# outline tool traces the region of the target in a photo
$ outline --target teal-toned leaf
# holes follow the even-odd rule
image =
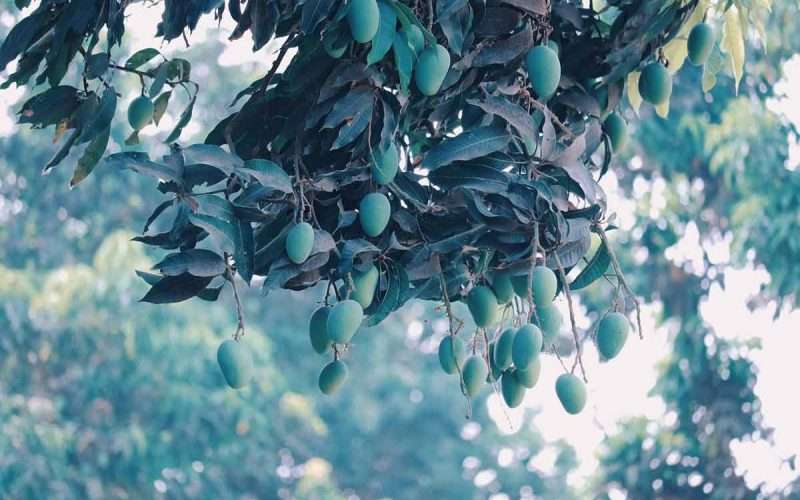
[[[145,64],[160,54],[160,52],[153,48],[146,48],[140,50],[136,52],[128,58],[125,64],[125,68],[130,69],[136,69]]]
[[[463,161],[481,157],[503,149],[512,138],[504,128],[490,126],[478,128],[464,132],[452,138],[446,139],[430,150],[425,156],[422,163],[422,167],[432,170],[457,161]]]
[[[605,244],[602,243],[595,254],[584,269],[580,273],[570,285],[570,290],[578,290],[586,287],[604,275],[610,263],[610,255]]]
[[[396,31],[397,19],[395,9],[388,4],[382,1],[378,3],[380,14],[380,22],[378,32],[372,41],[370,50],[367,56],[367,64],[371,65],[381,60],[391,48],[394,41]]]
[[[205,289],[212,279],[211,277],[198,277],[185,273],[177,276],[166,276],[162,278],[154,284],[141,301],[156,304],[174,303],[183,301],[193,297]]]
[[[110,135],[110,128],[107,128],[93,139],[88,145],[81,156],[78,161],[72,177],[69,183],[70,188],[74,188],[77,184],[90,175],[96,165],[98,164],[106,150]]]
[[[178,252],[167,255],[162,261],[153,266],[153,270],[158,270],[161,274],[169,276],[176,276],[185,273],[200,277],[210,277],[222,275],[226,271],[226,266],[222,257],[212,251],[203,249],[188,249],[181,252]]]

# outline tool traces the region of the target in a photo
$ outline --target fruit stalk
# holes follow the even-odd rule
[[[582,355],[581,344],[577,330],[572,300],[569,285],[561,262],[557,252],[553,252],[553,256],[558,268],[560,278],[562,282],[564,292],[567,299],[572,333],[576,349],[576,357],[571,370],[571,373],[575,371],[576,365],[580,366],[581,372],[584,382],[588,382],[584,365],[582,359]]]
[[[606,233],[600,226],[594,226],[598,233],[609,254],[610,260],[618,281],[618,286],[621,286],[626,293],[634,303],[636,311],[637,323],[637,327],[639,338],[643,340],[643,333],[641,321],[641,315],[640,304],[637,298],[629,286],[621,269],[621,267],[615,254],[609,243]]]

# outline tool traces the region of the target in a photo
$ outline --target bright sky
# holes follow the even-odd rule
[[[612,433],[620,419],[644,414],[652,418],[669,418],[660,399],[647,397],[656,380],[655,366],[669,349],[667,328],[656,328],[652,307],[644,307],[645,340],[641,341],[632,334],[623,352],[611,363],[599,364],[597,353],[591,343],[586,343],[584,359],[589,377],[589,404],[586,411],[577,416],[567,416],[559,405],[553,390],[555,378],[561,371],[557,361],[548,356],[544,363],[540,382],[534,390],[529,391],[524,404],[540,411],[532,422],[523,423],[521,410],[506,410],[496,395],[490,396],[488,402],[491,415],[501,429],[509,431],[509,418],[513,428],[530,424],[543,430],[548,439],[564,438],[576,448],[582,466],[570,479],[578,486],[595,471],[596,465],[595,453],[604,437],[604,431]],[[800,312],[785,313],[777,322],[772,320],[774,305],[751,313],[746,306],[747,300],[768,277],[762,270],[744,269],[727,272],[725,291],[715,285],[701,310],[703,316],[719,336],[739,339],[760,338],[764,347],[750,355],[760,369],[756,391],[762,402],[765,424],[775,429],[776,447],[764,443],[732,443],[740,468],[752,486],[764,480],[769,489],[780,488],[793,479],[796,475],[780,460],[800,450],[800,407],[787,393],[787,374],[800,350]],[[230,43],[216,61],[220,65],[258,64],[264,73],[274,59],[275,43],[255,54],[251,52],[252,43],[249,34],[236,42]],[[780,88],[787,97],[769,104],[800,126],[800,56],[786,64],[787,79]],[[150,46],[161,7],[149,8],[137,3],[130,10],[135,23],[128,24],[131,47],[137,49]],[[14,132],[14,113],[25,91],[14,88],[0,92],[0,137]],[[620,199],[614,174],[604,177],[603,185],[624,229],[631,229],[633,202]],[[196,43],[208,36],[217,36],[226,41],[233,28],[227,16],[220,29],[207,17],[191,40]],[[698,238],[696,231],[687,231],[687,235],[676,246],[672,254],[678,260],[691,259],[696,253]],[[532,465],[545,471],[552,467],[555,456],[553,450],[546,450],[533,458]],[[727,260],[729,250],[726,242],[720,242],[710,249],[712,259]],[[181,52],[184,42],[177,41],[160,49],[167,54]],[[202,132],[196,123],[186,128],[183,139]],[[0,24],[8,26],[14,21],[9,13],[0,13]],[[421,325],[414,321],[409,326],[409,334],[417,335]],[[499,466],[508,462],[508,453],[501,452],[498,461]],[[169,130],[174,118],[165,116],[163,130]],[[794,146],[793,165],[800,157],[800,147]],[[589,327],[586,317],[580,317],[579,327]],[[653,189],[654,204],[659,204],[658,189]],[[476,482],[491,479],[484,474],[476,476]],[[566,306],[561,298],[559,304],[566,319]]]

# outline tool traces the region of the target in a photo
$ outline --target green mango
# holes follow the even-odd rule
[[[563,320],[560,312],[554,304],[550,304],[546,306],[536,308],[536,313],[531,319],[533,324],[537,325],[542,330],[545,346],[554,342],[560,332]]]
[[[484,384],[488,374],[488,369],[484,360],[478,356],[470,356],[464,364],[462,372],[465,392],[468,397],[474,397],[480,390]]]
[[[491,280],[492,288],[499,303],[506,304],[512,300],[514,295],[514,289],[511,280],[511,276],[506,272],[496,272],[492,274]]]
[[[672,88],[672,79],[667,69],[660,62],[652,62],[645,67],[641,73],[638,85],[639,92],[642,98],[654,105],[659,105],[667,102],[671,94]]]
[[[334,360],[325,366],[320,373],[318,383],[319,388],[323,394],[330,395],[338,391],[344,383],[348,375],[348,366],[341,360]]]
[[[557,52],[550,47],[545,45],[539,45],[531,49],[526,56],[526,64],[531,85],[536,95],[543,99],[548,99],[556,92],[561,78],[561,66]]]
[[[541,331],[537,326],[530,324],[525,324],[518,329],[514,336],[512,347],[512,358],[515,368],[524,370],[528,368],[538,357],[543,345],[543,337]]]
[[[360,304],[354,300],[348,299],[338,303],[330,310],[326,324],[326,328],[328,337],[333,343],[346,344],[350,341],[362,323],[363,317],[363,310]]]
[[[715,38],[714,32],[710,25],[706,23],[699,23],[693,27],[689,34],[687,44],[688,58],[691,63],[698,66],[704,65],[708,59],[714,46]]]
[[[129,123],[134,130],[140,130],[146,126],[152,121],[154,112],[154,103],[147,97],[142,95],[135,98],[129,105],[127,114]]]
[[[556,295],[557,287],[557,279],[555,273],[547,267],[543,266],[536,266],[533,271],[532,278],[532,296],[534,304],[538,307],[543,307],[551,304]]]
[[[566,411],[570,414],[579,414],[585,406],[587,397],[586,393],[586,389],[582,381],[576,375],[566,373],[559,376],[556,382],[556,392],[559,400]]]
[[[229,339],[222,342],[217,351],[217,360],[223,375],[227,383],[231,388],[240,389],[249,383],[253,375],[253,362],[251,354],[242,342]]]
[[[500,370],[506,370],[512,365],[512,347],[516,331],[510,328],[503,331],[498,338],[495,344],[494,353],[494,362]]]
[[[610,360],[617,356],[623,347],[627,339],[630,328],[629,322],[625,316],[618,312],[611,312],[601,319],[597,329],[596,340],[598,350],[603,357]]]
[[[374,38],[378,31],[380,18],[380,11],[376,0],[351,0],[347,14],[347,20],[353,39],[360,43],[365,43],[369,42]]]
[[[438,44],[434,46],[429,47],[422,51],[417,61],[414,71],[416,88],[424,95],[432,96],[438,93],[450,68],[450,55],[446,48]]]
[[[617,113],[612,113],[604,120],[603,128],[608,137],[614,152],[618,152],[623,149],[627,141],[627,125],[624,119]]]
[[[485,327],[494,323],[497,319],[498,307],[497,299],[492,291],[489,287],[481,285],[472,289],[467,298],[467,305],[477,326],[481,327]]]
[[[454,336],[445,336],[439,344],[438,352],[438,356],[440,364],[444,372],[448,374],[453,374],[457,372],[457,367],[463,365],[463,362],[466,357],[466,349],[462,340]]]
[[[359,207],[359,221],[364,232],[367,236],[376,237],[380,235],[387,226],[391,216],[391,205],[387,197],[381,193],[369,193],[361,201]]]
[[[302,222],[290,228],[285,241],[285,249],[289,260],[296,264],[301,264],[307,260],[310,255],[313,248],[314,240],[314,231],[312,226],[306,222]]]
[[[531,388],[535,386],[539,379],[541,371],[541,361],[538,356],[526,369],[516,369],[513,373],[518,382],[523,386],[527,388]]]
[[[317,353],[322,354],[328,351],[331,345],[331,342],[327,334],[327,321],[330,311],[329,307],[323,306],[314,311],[310,319],[309,326],[309,334],[312,347]]]
[[[374,298],[379,279],[379,271],[373,264],[365,271],[360,271],[354,270],[351,275],[353,280],[354,288],[351,292],[350,298],[355,300],[365,309],[371,304]]]
[[[374,152],[373,162],[371,167],[373,180],[379,185],[386,185],[393,181],[396,176],[399,169],[399,163],[400,159],[398,149],[392,141],[385,152],[381,152],[376,149]]]
[[[521,384],[519,382],[512,371],[505,371],[501,378],[501,390],[503,398],[507,406],[511,408],[516,408],[522,403],[525,392],[525,387]]]

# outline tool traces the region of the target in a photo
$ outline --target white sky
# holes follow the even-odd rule
[[[732,444],[740,468],[752,486],[764,480],[769,489],[782,487],[796,476],[780,460],[800,450],[800,407],[788,393],[789,367],[793,366],[800,351],[800,312],[785,314],[777,321],[772,320],[773,310],[769,308],[750,313],[745,302],[769,276],[752,268],[727,272],[725,291],[714,286],[700,311],[719,336],[742,339],[760,338],[764,347],[750,355],[759,369],[756,391],[762,402],[765,425],[775,428],[776,447],[770,447],[765,442]],[[642,342],[633,333],[621,354],[613,362],[601,364],[592,344],[586,343],[584,359],[589,376],[589,402],[586,410],[578,416],[567,416],[558,403],[553,390],[555,377],[562,371],[556,360],[546,357],[539,385],[526,396],[525,405],[541,410],[530,424],[542,430],[549,440],[564,438],[576,448],[582,465],[571,479],[578,486],[594,472],[597,464],[595,454],[604,437],[603,428],[611,434],[620,419],[644,414],[652,418],[665,418],[663,402],[647,395],[656,380],[655,366],[669,349],[667,328],[655,328],[652,308],[647,306],[644,315],[645,338]],[[250,63],[260,64],[262,74],[274,60],[274,44],[255,54],[251,52],[252,42],[248,33],[241,39],[228,45],[216,62],[224,67]],[[781,88],[787,98],[769,104],[800,126],[800,56],[786,65],[787,80]],[[137,22],[128,24],[130,45],[134,50],[151,45],[161,8],[148,8],[138,4],[129,9]],[[0,90],[0,137],[14,132],[14,114],[24,94],[24,89]],[[616,181],[613,173],[604,178],[603,185],[624,229],[631,228],[633,202],[621,199],[615,188]],[[491,414],[500,429],[509,430],[509,419],[515,428],[521,425],[521,411],[502,411],[498,397],[494,395],[488,399]],[[208,36],[228,37],[233,28],[228,16],[220,29],[207,17],[191,40],[196,43]],[[690,235],[679,243],[673,255],[677,259],[691,259],[697,248],[697,241]],[[554,457],[552,450],[546,450],[533,458],[533,464],[546,470],[551,467]],[[729,254],[726,242],[721,242],[712,248],[712,257],[724,261]],[[183,51],[183,41],[178,40],[160,49],[167,54]],[[183,139],[202,132],[194,122],[185,131]],[[7,13],[0,13],[0,24],[9,26],[14,19]],[[175,118],[166,116],[160,130],[169,130]],[[796,164],[800,147],[794,146],[792,164]],[[653,189],[654,204],[659,204],[658,189]],[[411,322],[409,332],[419,330],[419,324]],[[498,461],[505,462],[507,458],[501,453]],[[566,317],[566,305],[559,303]]]

